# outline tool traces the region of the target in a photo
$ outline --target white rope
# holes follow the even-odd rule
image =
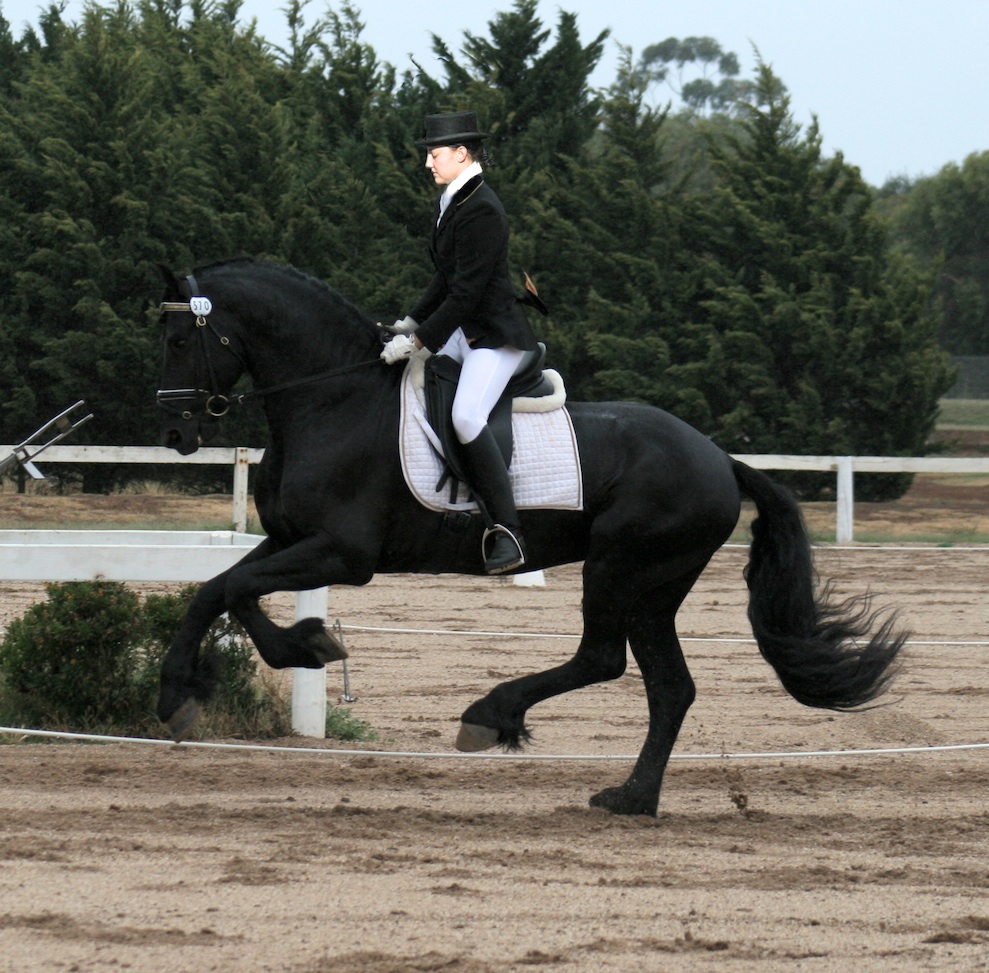
[[[342,630],[356,632],[370,632],[398,634],[453,636],[465,636],[546,639],[580,639],[582,635],[567,633],[545,633],[478,630],[456,630],[422,629],[350,625],[340,625]],[[711,642],[737,644],[754,644],[755,640],[750,637],[691,637],[681,636],[680,642]],[[943,646],[988,646],[989,641],[982,640],[964,641],[930,641],[909,639],[909,644],[914,645]]]
[[[178,743],[165,739],[128,737],[41,730],[0,726],[0,735],[65,739],[78,741],[166,746],[179,749],[187,748],[355,757],[359,756],[469,760],[563,761],[635,761],[638,755],[539,754],[390,751],[381,750],[222,743],[189,741]],[[698,761],[719,760],[758,760],[817,757],[841,757],[930,753],[984,749],[989,748],[989,743],[840,750],[687,754],[672,754],[670,760]]]
[[[819,553],[868,552],[879,553],[890,551],[917,553],[930,552],[979,552],[986,553],[989,549],[989,545],[944,545],[936,544],[915,546],[886,544],[879,542],[872,544],[839,544],[835,542],[812,543],[812,548],[815,554]],[[719,550],[729,549],[746,550],[751,547],[751,543],[743,543],[731,542],[723,545]]]

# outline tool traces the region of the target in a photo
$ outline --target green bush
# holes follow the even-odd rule
[[[196,589],[193,585],[176,594],[146,596],[143,602],[122,583],[101,581],[49,584],[46,601],[35,605],[11,624],[0,647],[0,716],[4,723],[45,728],[161,735],[154,713],[161,661]],[[202,731],[213,735],[271,737],[291,734],[290,706],[272,687],[259,680],[254,656],[241,628],[224,616],[214,623],[203,642],[202,656],[218,668],[220,679],[216,695],[207,708]]]
[[[121,583],[98,581],[47,585],[48,600],[31,607],[23,617],[12,622],[0,647],[0,670],[4,683],[3,711],[28,724],[83,727],[132,722],[142,709],[142,695],[133,678],[141,627],[138,597]]]
[[[376,741],[378,736],[368,723],[355,716],[350,709],[343,707],[335,707],[328,703],[326,721],[326,735],[331,738],[343,741]]]
[[[154,714],[162,660],[197,588],[191,585],[174,594],[149,594],[142,600],[120,582],[97,581],[47,584],[47,600],[31,607],[21,618],[12,622],[0,646],[0,722],[4,724],[46,729],[161,736],[161,727]],[[291,706],[267,671],[259,675],[255,654],[240,624],[223,615],[210,628],[201,646],[202,663],[218,671],[216,694],[205,707],[198,728],[200,736],[267,739],[291,735]],[[328,708],[327,735],[342,740],[376,740],[369,726],[345,709]]]

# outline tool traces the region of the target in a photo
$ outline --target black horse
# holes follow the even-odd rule
[[[482,574],[480,516],[459,533],[449,530],[443,516],[418,503],[404,482],[397,445],[402,367],[380,363],[380,331],[362,312],[328,286],[286,266],[240,259],[202,267],[187,277],[165,275],[162,391],[158,392],[164,444],[188,455],[206,441],[236,395],[230,393],[241,374],[248,373],[266,415],[271,438],[256,476],[255,501],[267,538],[235,566],[202,585],[163,662],[158,715],[180,739],[209,695],[215,678],[198,647],[213,620],[226,610],[245,627],[263,660],[272,667],[319,667],[344,655],[318,619],[279,628],[261,610],[258,598],[274,591],[297,591],[338,584],[365,585],[377,572]],[[890,617],[876,615],[865,596],[836,604],[816,583],[810,543],[796,502],[764,474],[732,458],[695,429],[657,408],[631,403],[572,403],[569,407],[580,450],[584,489],[583,510],[525,510],[521,514],[530,557],[526,570],[583,561],[583,634],[574,658],[557,667],[500,684],[464,712],[457,745],[461,750],[520,746],[529,736],[524,720],[530,707],[550,697],[624,674],[627,644],[640,668],[648,698],[649,729],[630,778],[593,796],[590,804],[617,813],[655,815],[664,771],[695,690],[678,641],[675,620],[679,607],[714,553],[727,541],[739,518],[742,495],[758,508],[745,578],[750,592],[749,619],[760,650],[792,697],[809,706],[843,711],[870,702],[886,688],[905,640]]]

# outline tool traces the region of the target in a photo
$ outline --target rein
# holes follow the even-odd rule
[[[232,404],[243,405],[246,401],[304,385],[323,381],[381,363],[379,357],[286,381],[263,389],[253,389],[230,397],[219,392],[206,332],[211,331],[223,347],[236,357],[246,369],[246,363],[232,346],[229,338],[221,334],[208,319],[213,307],[208,298],[195,295],[198,289],[195,279],[191,275],[187,278],[193,295],[188,302],[162,302],[159,306],[159,313],[191,313],[196,315],[196,326],[199,333],[212,389],[162,389],[157,392],[157,404],[166,410],[180,414],[185,420],[193,417],[193,408],[199,409],[212,418],[221,418],[227,414]]]
[[[369,366],[381,364],[380,356],[376,358],[359,362],[329,370],[309,376],[301,377],[259,390],[253,389],[229,398],[229,402],[241,405],[247,400],[256,397],[260,397],[303,385],[317,382],[340,376],[360,369]]]

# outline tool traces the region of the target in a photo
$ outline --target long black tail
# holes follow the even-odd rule
[[[886,689],[896,670],[896,659],[908,636],[897,630],[895,616],[872,610],[868,595],[831,603],[829,586],[818,589],[810,542],[799,507],[791,494],[759,471],[737,461],[733,463],[735,477],[741,491],[756,503],[758,518],[752,522],[753,539],[745,575],[750,594],[748,614],[761,654],[774,669],[787,692],[803,705],[838,710],[852,709],[872,701]]]

